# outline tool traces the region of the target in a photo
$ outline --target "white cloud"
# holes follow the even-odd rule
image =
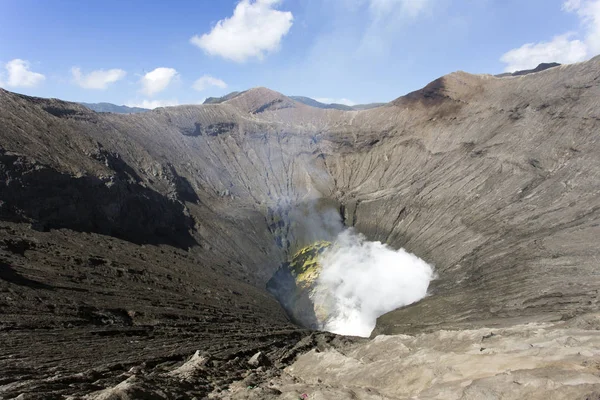
[[[266,53],[278,51],[282,39],[289,31],[293,22],[293,13],[274,9],[282,0],[241,0],[235,8],[231,17],[218,21],[214,28],[208,33],[201,36],[195,35],[189,41],[211,55],[217,55],[236,62],[244,62],[251,58],[263,59]]]
[[[349,99],[343,98],[339,99],[329,98],[316,98],[315,100],[322,103],[327,104],[341,104],[349,106],[353,106],[357,104],[357,103]]]
[[[585,41],[588,47],[588,55],[592,56],[600,53],[600,0],[567,0],[563,5],[563,9],[569,12],[575,12],[579,17],[582,23],[584,29]]]
[[[573,12],[580,8],[581,6],[581,0],[568,0],[563,3],[563,10],[565,10],[569,12]]]
[[[570,33],[554,37],[551,42],[529,43],[509,51],[501,56],[501,61],[507,64],[505,68],[505,72],[511,72],[534,68],[541,63],[546,62],[557,62],[563,64],[568,64],[586,60],[587,48],[586,44],[579,40],[571,39],[574,35]]]
[[[76,84],[85,89],[98,89],[102,90],[107,88],[109,84],[116,82],[122,79],[126,76],[126,72],[122,69],[98,70],[93,71],[84,75],[79,67],[72,67],[71,72],[74,80]]]
[[[178,74],[176,70],[172,68],[167,68],[161,67],[153,70],[145,74],[141,80],[142,88],[142,93],[151,96],[162,91],[166,89],[172,81]]]
[[[368,23],[358,47],[358,53],[363,57],[371,57],[386,54],[400,33],[399,32],[422,17],[432,13],[434,5],[440,1],[436,0],[368,0],[368,9],[366,12]]]
[[[212,86],[224,89],[228,86],[223,80],[213,77],[209,75],[204,75],[195,81],[192,88],[198,91],[202,91]]]
[[[565,64],[573,63],[582,61],[600,53],[600,0],[567,0],[562,4],[562,9],[567,12],[576,13],[581,22],[582,31],[577,33],[571,32],[555,36],[550,42],[529,43],[509,51],[501,56],[500,60],[507,64],[504,71],[511,72],[517,70],[534,68],[542,62],[557,62]]]
[[[41,83],[45,80],[45,76],[43,74],[31,71],[29,62],[21,59],[14,59],[3,65],[7,72],[8,78],[6,82],[0,83],[12,87],[34,87]]]
[[[427,10],[432,5],[433,1],[431,0],[370,0],[369,7],[371,13],[377,18],[381,18],[392,15],[401,16],[406,16],[411,18],[415,18]]]
[[[154,109],[160,107],[164,107],[175,106],[179,105],[179,101],[177,99],[163,100],[148,100],[147,99],[140,101],[133,101],[126,104],[127,106],[132,107],[137,107],[150,109]]]

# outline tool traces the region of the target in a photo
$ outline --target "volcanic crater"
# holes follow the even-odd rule
[[[436,276],[422,300],[380,316],[372,335],[427,335],[444,330],[507,329],[518,324],[566,322],[597,311],[599,298],[600,176],[600,61],[598,57],[583,63],[556,67],[522,76],[497,77],[456,72],[437,79],[426,87],[377,108],[358,111],[313,108],[267,88],[255,88],[207,105],[170,107],[139,114],[96,113],[78,104],[0,92],[0,396],[36,399],[93,396],[103,398],[200,398],[225,392],[237,381],[250,388],[275,378],[299,356],[313,350],[354,348],[369,340],[312,331],[293,323],[266,284],[297,251],[338,234],[327,221],[334,214],[341,225],[396,250],[403,248],[434,266]],[[265,386],[256,398],[279,398],[282,390]]]

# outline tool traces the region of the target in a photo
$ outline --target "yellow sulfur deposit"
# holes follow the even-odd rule
[[[296,283],[301,290],[309,288],[319,276],[320,271],[320,267],[318,263],[318,257],[325,249],[331,245],[331,242],[325,241],[320,241],[303,248],[294,254],[290,263],[289,268],[296,281]]]
[[[290,261],[282,266],[267,285],[268,289],[275,294],[292,318],[297,322],[307,327],[318,329],[322,327],[324,322],[330,315],[329,295],[317,286],[318,278],[321,272],[321,266],[318,261],[320,256],[332,243],[327,241],[318,241],[310,245],[302,248],[291,257]]]

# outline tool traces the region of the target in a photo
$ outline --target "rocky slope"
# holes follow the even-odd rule
[[[415,335],[378,336],[370,342],[353,344],[321,351],[316,349],[304,354],[279,377],[272,379],[269,383],[249,388],[239,383],[233,384],[230,391],[221,395],[225,399],[283,399],[296,400],[304,394],[311,399],[323,400],[354,399],[376,400],[407,399],[530,399],[535,400],[558,399],[596,400],[600,394],[600,316],[595,314],[575,318],[567,322],[519,325],[508,328],[453,331],[440,330],[434,333]]]
[[[0,395],[10,398],[23,393],[45,398],[84,394],[112,386],[133,375],[145,382],[157,382],[170,396],[203,396],[247,375],[247,360],[261,349],[278,369],[320,341],[327,344],[331,337],[312,339],[299,347],[295,344],[309,333],[291,324],[275,299],[268,295],[264,286],[280,265],[296,250],[319,239],[307,218],[298,218],[294,210],[319,203],[319,211],[340,213],[346,225],[396,248],[403,247],[435,265],[438,277],[423,301],[380,317],[374,334],[413,334],[443,329],[470,329],[566,319],[598,309],[598,266],[600,226],[600,140],[600,57],[584,63],[557,67],[522,76],[504,78],[455,72],[384,106],[360,112],[313,108],[265,88],[251,89],[219,104],[164,108],[140,114],[97,114],[78,104],[28,97],[0,90],[0,303]],[[202,384],[187,385],[163,375],[197,350],[215,365],[202,373]]]

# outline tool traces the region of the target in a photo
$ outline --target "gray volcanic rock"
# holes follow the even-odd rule
[[[2,273],[0,283],[0,396],[13,397],[21,393],[64,395],[102,391],[136,375],[123,391],[154,382],[172,397],[200,397],[244,378],[250,357],[261,350],[280,369],[317,344],[299,341],[308,333],[290,324],[280,306],[264,289],[267,281],[292,252],[314,241],[306,220],[295,218],[293,210],[320,201],[339,211],[345,223],[373,240],[404,248],[436,266],[437,277],[424,300],[380,317],[374,334],[418,333],[437,330],[508,326],[517,323],[561,320],[598,309],[598,238],[600,234],[600,140],[600,58],[509,79],[455,72],[381,107],[359,112],[313,108],[265,88],[253,89],[217,104],[163,108],[140,114],[97,114],[78,104],[23,96],[0,90],[0,257]],[[168,373],[200,349],[215,363],[196,388],[185,388]]]
[[[518,325],[509,328],[447,331],[416,335],[379,336],[371,341],[322,351],[313,350],[299,357],[297,361],[286,369],[284,374],[270,382],[270,387],[288,396],[269,395],[265,390],[267,385],[251,389],[236,383],[228,393],[220,398],[235,399],[295,399],[306,393],[312,398],[333,400],[410,399],[596,399],[600,390],[597,358],[600,354],[600,336],[597,331],[573,326],[583,321],[600,323],[599,315],[595,314],[567,322]],[[260,396],[252,395],[261,391]]]
[[[3,190],[0,217],[4,221],[23,222],[31,222],[34,229],[43,231],[65,228],[80,232],[94,232],[124,239],[137,244],[150,243],[154,244],[165,243],[186,249],[196,243],[190,232],[194,224],[193,219],[186,212],[182,203],[161,194],[140,184],[141,179],[133,169],[121,160],[118,154],[104,151],[100,144],[97,151],[89,156],[102,162],[114,171],[115,175],[110,177],[74,176],[57,171],[47,166],[29,160],[25,157],[0,149],[0,171],[6,180]],[[185,179],[174,175],[174,186],[179,183],[176,179]]]

